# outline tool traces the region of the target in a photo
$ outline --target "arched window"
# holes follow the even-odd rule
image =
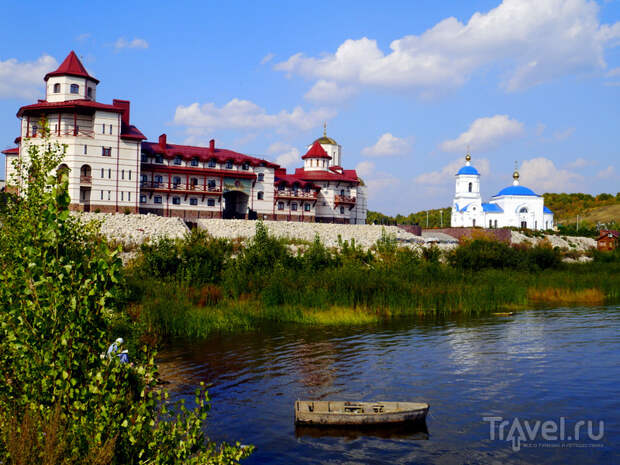
[[[225,165],[226,169],[231,169],[233,168],[233,164],[232,160],[228,160]]]
[[[215,168],[216,166],[216,161],[214,159],[210,159],[208,163],[208,167],[211,168]]]
[[[60,93],[60,85],[61,84],[58,83],[54,84],[53,88],[53,92],[56,93]]]
[[[199,161],[197,157],[193,157],[191,160],[191,166],[197,166],[199,165]]]
[[[79,85],[75,84],[71,84],[70,89],[70,93],[74,94],[78,94],[79,92]]]
[[[473,183],[472,185],[471,181],[468,185],[468,192],[472,192]]]
[[[257,195],[257,199],[259,200],[263,200],[264,198],[264,192],[260,191],[259,191]]]
[[[258,173],[257,180],[257,181],[261,182],[264,181],[264,173]]]
[[[180,165],[182,164],[182,160],[181,156],[177,155],[176,157],[175,155],[174,162],[172,162],[176,165]]]
[[[527,207],[522,207],[519,211],[519,213],[528,213]]]

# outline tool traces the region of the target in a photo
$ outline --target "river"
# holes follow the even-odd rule
[[[547,463],[551,464],[620,463],[620,306],[587,308],[532,309],[511,315],[397,320],[370,327],[325,327],[279,326],[264,330],[210,338],[203,342],[173,341],[160,355],[160,370],[174,398],[185,397],[191,404],[195,388],[202,381],[210,385],[209,392],[213,403],[206,431],[212,439],[255,444],[256,451],[245,463],[302,464],[353,463],[366,464]],[[420,401],[431,404],[425,427],[372,431],[295,429],[293,408],[295,399]],[[573,437],[578,422],[583,420],[579,440]]]

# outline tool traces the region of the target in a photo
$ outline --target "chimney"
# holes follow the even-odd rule
[[[165,133],[159,136],[159,140],[158,142],[162,150],[166,150],[167,142],[167,137]]]
[[[211,139],[209,145],[210,150],[213,154],[215,151],[215,143],[214,139]]]
[[[122,109],[121,118],[123,125],[128,126],[130,125],[130,101],[126,100],[122,100],[114,99],[113,102],[113,106]]]

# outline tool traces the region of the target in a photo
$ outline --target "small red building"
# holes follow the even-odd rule
[[[607,251],[614,250],[618,245],[620,241],[620,232],[615,230],[601,230],[599,236],[596,240],[598,250],[603,251]]]

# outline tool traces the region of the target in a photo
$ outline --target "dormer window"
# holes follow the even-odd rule
[[[249,170],[249,164],[248,162],[244,162],[242,165],[242,169],[245,170]]]
[[[54,84],[53,88],[53,92],[56,93],[60,93],[60,85],[61,84],[58,83]]]
[[[191,166],[197,166],[199,165],[199,161],[197,157],[195,157],[191,159]]]
[[[214,159],[210,159],[208,163],[208,167],[211,168],[215,168],[216,166],[216,161]]]
[[[155,163],[162,164],[163,164],[163,155],[159,154],[155,156]]]
[[[225,165],[226,169],[231,169],[233,168],[233,164],[232,160],[228,160]]]
[[[75,84],[71,84],[70,87],[70,93],[73,94],[79,94],[79,85]]]
[[[174,163],[176,165],[180,165],[182,164],[182,160],[181,156],[177,156],[179,155],[175,156],[173,164]]]
[[[93,88],[89,87],[87,89],[87,96],[90,98],[92,98],[92,89]]]
[[[141,162],[144,163],[148,163],[148,155],[146,153],[142,152],[141,155]]]

